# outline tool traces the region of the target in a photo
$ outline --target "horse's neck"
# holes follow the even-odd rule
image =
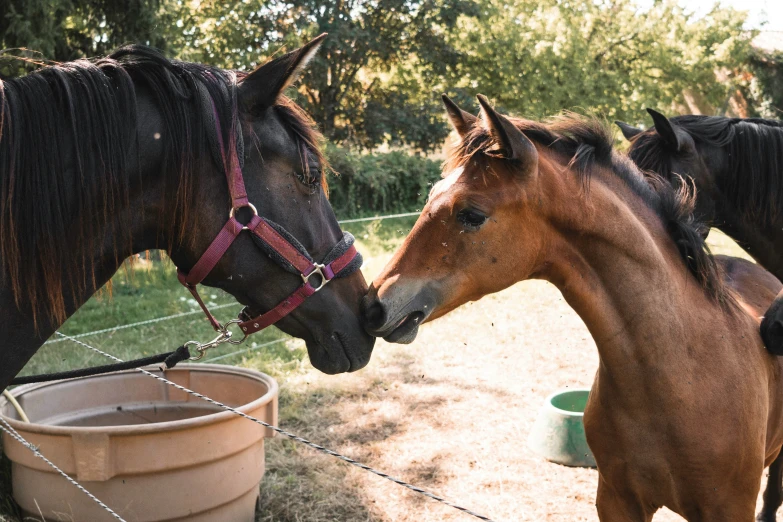
[[[715,226],[731,237],[756,260],[779,279],[783,281],[783,213],[771,223],[765,223],[759,218],[745,216],[732,203],[734,190],[737,180],[745,179],[753,182],[749,172],[742,170],[732,172],[728,158],[731,154],[728,146],[724,146],[721,150],[706,148],[702,152],[712,177],[715,181],[698,187],[699,191],[697,196],[712,198],[715,208]],[[765,147],[763,143],[758,143],[761,150],[770,149],[770,154],[761,154],[759,169],[766,170],[770,168],[769,162],[775,157],[774,146]],[[774,132],[783,132],[776,128]],[[783,172],[778,173],[783,177]]]
[[[0,389],[4,388],[13,377],[18,374],[27,362],[43,344],[63,324],[50,318],[45,314],[39,314],[34,322],[31,313],[23,307],[21,311],[16,305],[9,285],[0,284],[0,309],[2,316],[0,323],[0,357],[2,361],[0,368]],[[112,227],[95,228],[95,237],[96,251],[92,254],[96,260],[93,280],[87,280],[84,295],[64,295],[65,313],[68,318],[96,292],[108,282],[129,255],[134,252],[121,250],[115,253],[116,242],[112,236]],[[150,224],[132,216],[126,219],[115,215],[121,223],[132,228],[133,245],[131,249],[137,251],[155,248],[159,235],[150,230]],[[129,207],[120,211],[129,215],[143,215],[143,204],[144,198],[141,194],[137,200],[131,200]],[[67,290],[68,286],[63,280],[63,288]]]
[[[688,339],[688,331],[704,315],[693,308],[711,311],[719,310],[688,271],[662,224],[652,210],[634,196],[623,199],[601,183],[594,183],[586,199],[559,206],[563,211],[570,213],[553,240],[547,262],[550,267],[545,277],[558,287],[571,307],[578,313],[590,331],[599,351],[602,367],[620,380],[627,380],[630,385],[653,366],[657,367],[682,360],[682,343]]]
[[[35,322],[31,313],[25,309],[17,307],[11,290],[8,285],[0,285],[0,311],[2,311],[2,320],[0,320],[0,358],[3,362],[0,366],[0,389],[4,389],[13,377],[17,375],[29,360],[48,338],[60,327],[62,323],[56,322],[45,314],[39,314]],[[82,297],[64,296],[66,316],[70,316],[96,291],[108,281],[117,268],[113,262],[106,262],[96,267],[95,280],[96,285],[92,288],[88,288],[87,295]]]
[[[724,204],[718,207],[717,217],[715,226],[732,238],[761,265],[772,273],[783,282],[783,216],[777,219],[772,224],[763,224],[745,219],[739,212]]]
[[[161,148],[154,135],[162,129],[160,116],[147,97],[139,97],[139,144],[142,153],[132,155],[141,161],[140,165],[131,164],[129,170],[138,168],[142,172],[144,191],[133,195],[127,204],[115,207],[114,224],[96,218],[93,239],[94,251],[88,254],[96,260],[94,278],[86,282],[85,292],[81,295],[64,295],[65,312],[68,318],[110,279],[128,256],[135,252],[157,248],[167,240],[160,234],[158,221],[159,211],[156,205],[160,204],[161,180],[159,174],[161,155]],[[60,327],[61,323],[48,318],[47,314],[38,314],[35,321],[31,312],[23,306],[21,310],[16,305],[10,286],[3,283],[0,277],[0,354],[3,363],[0,367],[0,389],[4,388],[7,384],[22,368],[43,343]],[[117,231],[129,231],[133,245],[124,245],[112,235]],[[67,290],[70,286],[63,280],[63,288]]]

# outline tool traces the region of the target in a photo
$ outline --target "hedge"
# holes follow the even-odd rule
[[[440,162],[400,151],[361,154],[331,145],[326,148],[326,154],[336,175],[329,178],[330,200],[336,215],[342,218],[362,217],[381,214],[416,211],[421,209],[433,184],[440,179],[441,167]]]

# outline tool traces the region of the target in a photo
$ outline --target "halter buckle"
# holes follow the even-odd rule
[[[318,286],[316,287],[311,284],[310,286],[312,287],[314,292],[317,292],[325,286],[330,280],[326,276],[323,271],[325,265],[317,263],[314,263],[314,267],[312,271],[306,275],[304,274],[300,274],[303,280],[304,284],[309,284],[310,277],[316,274],[320,277],[320,281]]]

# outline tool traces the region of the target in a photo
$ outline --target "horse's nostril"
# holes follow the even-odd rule
[[[373,300],[366,301],[363,312],[365,324],[367,328],[372,329],[384,326],[386,313],[383,305],[378,299],[371,299]]]

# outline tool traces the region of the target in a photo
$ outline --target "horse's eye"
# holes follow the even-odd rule
[[[306,186],[311,187],[311,188],[320,185],[321,173],[320,167],[312,165],[314,166],[309,166],[306,172],[301,172],[297,171],[296,175],[299,181]]]
[[[463,209],[457,215],[458,221],[463,225],[466,230],[472,231],[477,230],[485,223],[488,218],[483,214],[475,210],[469,209]]]

